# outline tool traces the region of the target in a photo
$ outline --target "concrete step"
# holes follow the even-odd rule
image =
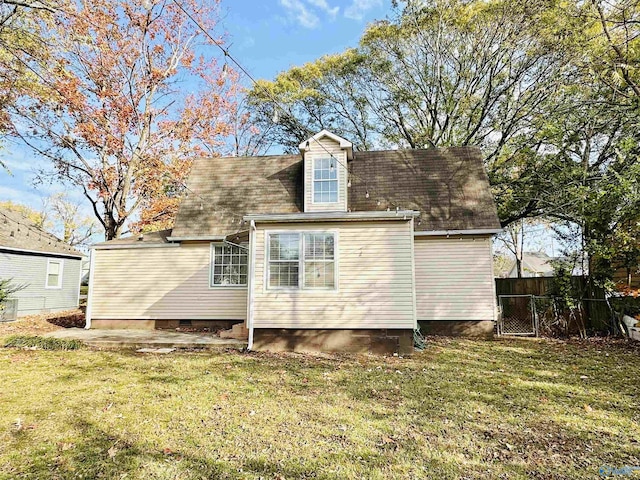
[[[248,338],[249,332],[244,323],[239,323],[233,325],[231,329],[219,332],[220,338],[228,339],[247,340]]]
[[[201,349],[237,348],[241,349],[246,347],[246,341],[241,339],[229,338],[224,339],[212,334],[179,332],[158,330],[138,330],[132,329],[126,330],[114,329],[110,330],[92,329],[88,330],[77,328],[67,328],[48,333],[44,336],[65,339],[76,339],[92,347],[107,349],[118,349],[125,348],[129,349],[152,348]]]

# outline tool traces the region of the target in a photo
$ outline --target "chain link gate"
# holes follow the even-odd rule
[[[503,335],[526,336],[539,336],[539,327],[536,312],[535,299],[533,295],[499,295],[499,302],[501,313],[500,319],[498,323],[498,334]]]

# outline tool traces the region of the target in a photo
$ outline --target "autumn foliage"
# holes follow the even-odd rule
[[[224,45],[222,36],[210,40],[184,12],[182,6],[208,32],[216,32],[218,1],[180,0],[179,5],[171,0],[94,0],[90,2],[73,2],[55,12],[53,26],[45,26],[52,47],[51,62],[41,74],[42,81],[52,93],[51,97],[34,97],[16,106],[13,112],[16,127],[14,132],[37,151],[51,160],[54,171],[44,172],[83,190],[103,228],[107,239],[118,238],[128,227],[134,230],[170,226],[181,196],[185,193],[184,182],[193,158],[200,155],[219,155],[223,150],[237,111],[238,75],[216,59],[223,56],[215,44]]]

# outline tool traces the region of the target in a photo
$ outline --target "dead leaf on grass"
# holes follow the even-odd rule
[[[102,409],[105,412],[111,409],[113,405],[113,403],[110,403]]]
[[[593,409],[590,405],[586,404],[584,406],[584,410],[587,412],[592,412],[593,410]]]
[[[116,455],[118,451],[118,450],[114,445],[108,449],[108,455],[110,456],[108,457],[113,459]]]
[[[164,448],[162,452],[165,455],[172,455],[174,452],[169,448]]]

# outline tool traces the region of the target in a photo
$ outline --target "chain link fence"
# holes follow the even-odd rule
[[[497,328],[498,335],[545,336],[555,337],[576,334],[585,336],[588,329],[608,330],[616,326],[616,314],[607,300],[603,299],[563,299],[551,296],[525,295],[499,295],[500,315]]]

